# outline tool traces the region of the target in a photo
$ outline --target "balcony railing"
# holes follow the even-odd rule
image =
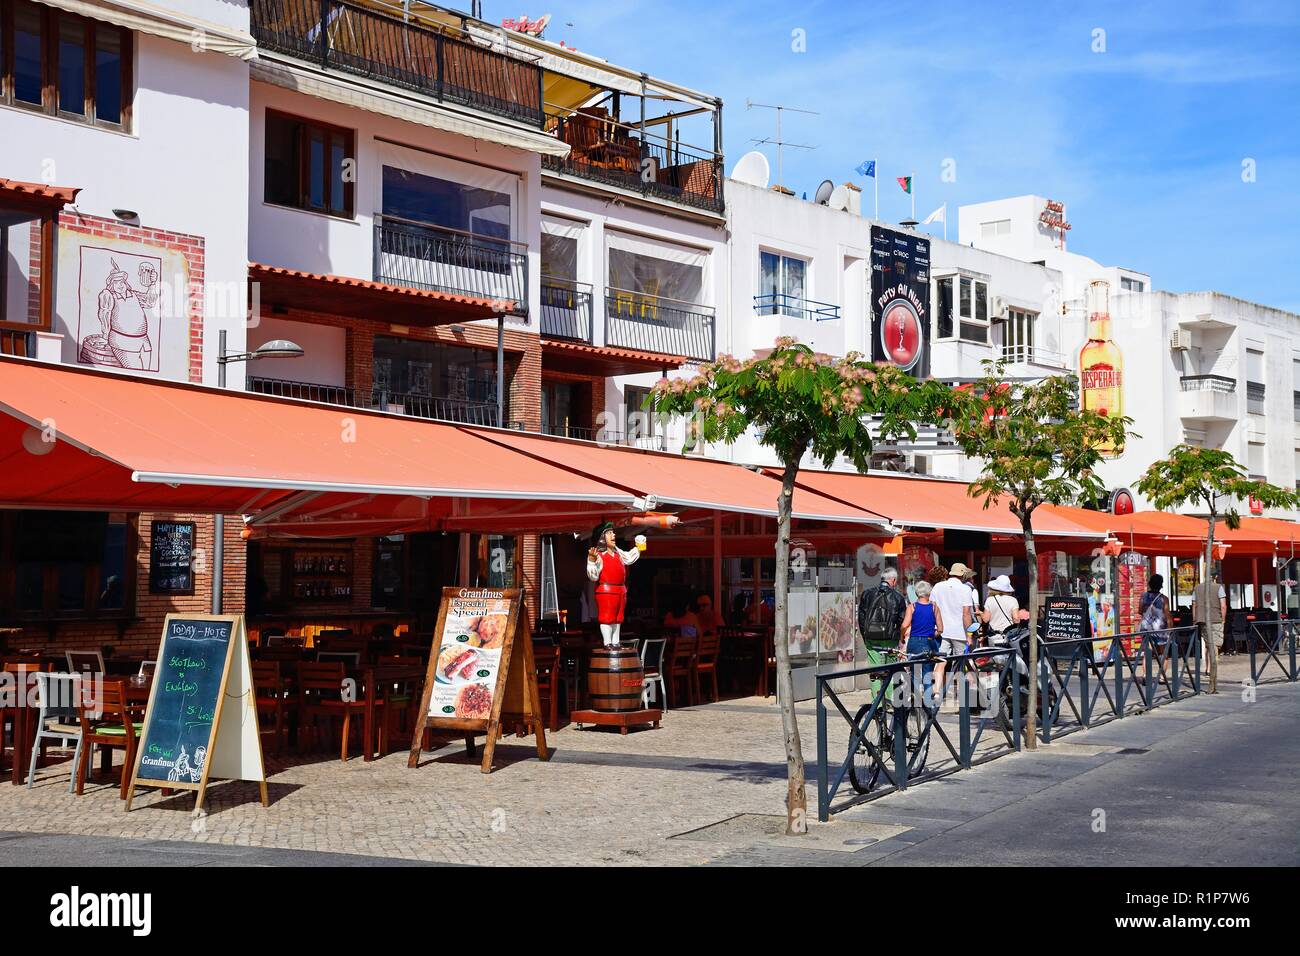
[[[711,152],[668,141],[603,115],[603,111],[552,117],[547,129],[571,148],[565,157],[543,156],[542,163],[549,169],[718,213],[724,212],[722,157]]]
[[[527,315],[527,247],[522,243],[390,216],[375,216],[374,277],[378,281],[401,286],[504,300],[515,304],[506,313],[517,315]]]
[[[1065,368],[1067,360],[1065,354],[1057,351],[1032,345],[1002,345],[1002,358],[1009,363],[1016,364],[1033,364],[1058,368]]]
[[[252,33],[260,48],[320,64],[324,68],[350,73],[421,93],[444,102],[463,105],[542,128],[545,124],[541,66],[394,17],[340,0],[251,0]]]
[[[840,316],[839,306],[806,299],[782,293],[770,293],[753,296],[756,313],[760,315],[783,315],[817,321],[839,320]]]
[[[708,361],[714,359],[714,338],[715,320],[713,310],[704,306],[627,290],[608,289],[606,293],[606,341],[609,345]]]
[[[624,446],[663,451],[667,451],[667,435],[642,435],[613,431],[606,429],[574,426],[566,422],[552,422],[542,424],[542,433],[554,436],[596,442],[603,444]]]
[[[1214,374],[1205,374],[1201,375],[1185,375],[1180,378],[1181,390],[1185,392],[1202,391],[1213,391],[1228,394],[1235,393],[1237,383],[1235,378]]]
[[[592,319],[593,294],[591,285],[544,275],[541,281],[540,329],[541,334],[549,337],[569,339],[588,343],[592,341],[593,324]]]
[[[442,397],[395,392],[380,388],[365,390],[280,379],[249,377],[247,391],[268,395],[406,415],[417,418],[484,426],[496,427],[499,421],[496,402],[480,402]],[[522,423],[508,420],[504,427],[522,429]]]

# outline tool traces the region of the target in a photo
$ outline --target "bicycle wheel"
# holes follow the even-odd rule
[[[849,770],[850,783],[858,793],[865,794],[874,787],[879,777],[880,769],[867,747],[867,743],[879,753],[887,753],[890,739],[885,730],[886,725],[881,717],[888,711],[883,707],[863,728],[862,739],[858,741]],[[855,716],[855,724],[861,725],[861,721],[870,708],[870,704],[862,706]],[[854,737],[851,731],[850,740]]]
[[[924,732],[926,727],[925,712],[921,707],[911,707],[908,711],[905,723],[909,769],[909,779],[923,773],[928,755],[930,736]]]

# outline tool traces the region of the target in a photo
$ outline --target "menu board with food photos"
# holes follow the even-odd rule
[[[490,772],[499,725],[505,719],[535,733],[539,758],[547,757],[530,632],[526,618],[521,614],[522,598],[520,589],[444,588],[421,705],[407,766],[417,767],[424,728],[464,731],[468,751],[473,752],[475,732],[487,734],[481,771]]]
[[[193,558],[195,526],[194,522],[174,522],[155,520],[151,525],[150,568],[149,577],[151,593],[189,594],[193,592],[194,586],[192,556]]]

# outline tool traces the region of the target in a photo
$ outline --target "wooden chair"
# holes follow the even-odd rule
[[[394,681],[386,681],[376,690],[385,705],[381,718],[379,752],[381,756],[389,752],[389,744],[396,739],[409,740],[413,730],[420,703],[423,678],[408,678]],[[409,667],[422,670],[427,663],[418,656],[388,655],[377,659],[374,666],[381,671],[386,666]]]
[[[697,687],[701,692],[702,698],[702,689],[705,677],[711,682],[712,692],[712,701],[716,702],[719,698],[718,677],[717,672],[721,643],[718,633],[708,635],[699,636],[695,668],[695,678]]]
[[[298,699],[289,696],[287,684],[279,661],[260,660],[252,662],[251,669],[255,692],[255,700],[259,721],[265,716],[273,717],[273,752],[280,753],[285,749],[287,742],[288,722],[287,718],[290,707],[296,710]]]
[[[677,682],[683,681],[687,703],[692,705],[697,702],[699,694],[697,674],[695,665],[699,638],[692,636],[688,637],[679,635],[671,643],[666,672],[667,692],[671,706],[683,706],[677,694]]]
[[[105,679],[101,682],[98,700],[89,700],[87,694],[78,694],[79,719],[82,732],[82,747],[76,770],[76,794],[82,795],[92,747],[97,745],[103,748],[105,769],[111,769],[111,749],[124,749],[124,758],[119,786],[119,798],[125,801],[132,771],[134,767],[139,732],[143,726],[143,707],[129,703],[127,696],[127,681]]]
[[[298,663],[297,678],[300,721],[300,744],[305,737],[312,745],[316,742],[319,719],[342,719],[340,749],[340,759],[345,762],[349,756],[349,735],[353,716],[363,717],[368,704],[374,705],[378,719],[383,720],[384,701],[374,698],[375,687],[364,687],[364,694],[357,694],[354,699],[344,699],[345,668],[342,662],[303,662]]]
[[[567,685],[563,672],[560,648],[554,645],[534,645],[533,650],[541,708],[546,717],[545,727],[553,732],[559,728],[559,702],[564,695],[561,691],[561,685]]]

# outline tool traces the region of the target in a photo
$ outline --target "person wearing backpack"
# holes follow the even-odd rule
[[[1141,615],[1139,626],[1139,634],[1153,634],[1151,641],[1154,653],[1160,663],[1161,677],[1165,675],[1170,639],[1169,631],[1172,626],[1169,601],[1163,593],[1163,575],[1153,574],[1149,579],[1147,591],[1142,594],[1139,607]]]
[[[901,638],[903,618],[907,610],[907,598],[898,588],[898,571],[888,567],[882,574],[881,582],[876,588],[864,591],[859,600],[858,617],[860,635],[869,648],[873,645],[897,645]]]

